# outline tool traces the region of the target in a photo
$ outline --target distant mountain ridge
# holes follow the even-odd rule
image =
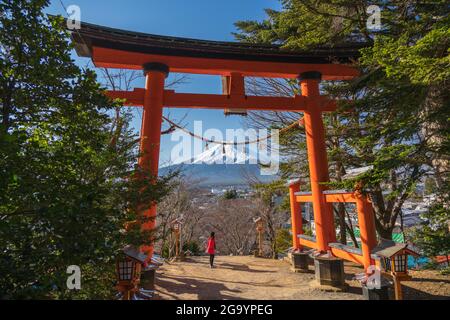
[[[199,186],[208,187],[231,186],[244,186],[249,184],[249,177],[252,181],[256,180],[265,183],[271,182],[278,177],[275,175],[263,175],[259,164],[269,165],[271,158],[263,154],[254,155],[249,152],[247,153],[230,145],[216,145],[211,148],[206,149],[204,152],[192,158],[186,160],[180,159],[175,163],[161,168],[159,173],[163,175],[172,170],[180,170],[184,176],[191,178],[197,181]]]

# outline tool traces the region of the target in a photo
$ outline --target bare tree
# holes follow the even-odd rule
[[[112,70],[107,68],[99,68],[100,72],[102,76],[102,83],[108,88],[112,90],[130,91],[138,80],[143,80],[144,76],[142,72],[134,70],[129,70],[117,69]],[[164,86],[167,88],[173,88],[188,81],[188,76],[181,74],[182,75],[177,74]],[[120,113],[122,108],[118,107],[115,111],[115,119],[113,128],[120,129],[122,124],[121,117]],[[176,129],[175,125],[169,123],[168,127],[162,130],[161,134],[163,135],[172,133]],[[180,126],[182,126],[182,122],[186,116],[185,114],[180,120],[176,121],[174,120],[170,120]],[[170,112],[167,116],[168,119],[170,119]]]
[[[201,217],[201,213],[195,206],[196,195],[198,195],[200,191],[194,180],[190,180],[182,176],[176,181],[176,185],[172,192],[158,205],[158,210],[159,212],[157,221],[159,234],[158,238],[160,239],[159,247],[161,251],[167,248],[168,250],[169,257],[171,257],[174,250],[175,241],[172,237],[171,223],[176,219],[178,219],[182,221],[181,243],[188,243],[193,239]]]
[[[221,253],[239,255],[249,255],[256,238],[253,220],[257,215],[258,212],[256,203],[251,199],[221,199],[211,209],[205,218],[206,225],[210,227],[217,233],[218,241],[218,248]]]

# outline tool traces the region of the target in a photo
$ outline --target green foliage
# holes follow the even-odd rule
[[[444,275],[450,275],[450,267],[448,267],[444,268],[442,271],[441,269],[441,274]]]
[[[418,35],[418,28],[423,28],[424,21],[412,22],[403,31],[400,37],[396,38],[382,35],[376,37],[373,48],[366,50],[365,63],[370,64],[376,64],[384,68],[386,75],[390,78],[399,80],[406,77],[414,84],[424,84],[428,85],[445,81],[450,78],[450,60],[448,44],[450,37],[450,17],[448,16],[425,17],[427,12],[420,16],[430,24],[427,28],[426,33],[422,33],[419,39],[412,44],[411,40]]]
[[[311,226],[303,226],[304,231],[304,235],[310,236],[314,236],[312,229],[312,228],[309,227]]]
[[[431,177],[426,177],[425,180],[424,187],[424,191],[425,195],[429,195],[435,193],[437,190],[436,180]]]
[[[292,237],[291,235],[287,229],[279,229],[277,230],[276,231],[276,236],[275,238],[277,253],[283,253],[287,251],[292,245]]]
[[[167,241],[161,249],[161,256],[164,258],[170,258],[170,243],[168,242]]]
[[[183,244],[183,250],[184,252],[189,250],[194,256],[200,255],[200,246],[198,242],[196,241],[190,241]]]
[[[261,198],[264,203],[268,205],[273,205],[273,200],[275,196],[280,195],[284,195],[286,190],[285,182],[283,179],[279,179],[269,183],[258,184],[254,185],[254,188],[257,196]],[[286,203],[281,202],[281,208],[287,209],[286,208]]]
[[[236,199],[238,198],[238,195],[236,190],[232,189],[230,190],[228,190],[224,193],[223,198],[227,200]]]
[[[446,197],[441,198],[432,206],[428,212],[421,216],[426,219],[426,224],[413,228],[410,233],[412,241],[422,250],[427,257],[434,257],[440,255],[446,256],[450,254],[450,211],[448,206],[450,194],[448,185],[446,188]]]
[[[113,289],[115,258],[125,244],[149,243],[149,234],[141,234],[137,227],[124,234],[124,222],[136,220],[144,222],[136,210],[139,204],[156,202],[168,192],[170,176],[160,180],[153,186],[151,176],[133,169],[137,155],[137,141],[129,127],[129,115],[122,113],[118,119],[111,116],[117,106],[105,97],[93,71],[79,69],[70,58],[71,47],[61,18],[48,18],[41,12],[50,1],[4,0],[0,4],[0,134],[0,298],[73,299],[110,298]],[[82,274],[82,291],[70,291],[66,289],[67,269],[71,264],[80,266]]]
[[[284,49],[305,50],[322,46],[331,47],[345,45],[360,48],[361,58],[353,65],[361,70],[362,76],[352,82],[325,82],[322,86],[323,93],[341,99],[353,100],[351,104],[341,103],[339,113],[324,116],[328,139],[329,163],[336,169],[331,175],[333,188],[354,189],[356,182],[362,182],[365,192],[370,194],[376,217],[376,228],[381,237],[390,238],[404,201],[414,193],[415,186],[425,174],[433,173],[441,185],[449,182],[445,172],[449,172],[448,163],[450,128],[448,124],[450,113],[448,94],[449,66],[449,7],[447,1],[436,1],[424,3],[401,1],[394,2],[330,0],[326,1],[282,0],[283,8],[280,12],[268,11],[268,18],[262,22],[251,21],[237,22],[236,25],[240,32],[235,37],[242,41],[281,44]],[[297,164],[305,159],[291,150],[306,147],[302,143],[303,131],[297,130],[280,142],[294,157],[280,167],[284,176],[305,176],[306,168]],[[382,28],[377,34],[367,28],[367,8],[371,5],[377,5],[381,8]],[[372,165],[373,169],[355,178],[342,181],[342,177],[347,169]]]

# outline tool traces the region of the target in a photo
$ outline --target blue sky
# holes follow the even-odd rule
[[[261,20],[265,18],[264,8],[280,9],[280,3],[276,0],[230,0],[224,1],[212,0],[74,0],[61,0],[65,6],[78,5],[81,10],[81,21],[117,28],[154,34],[224,41],[234,41],[232,32],[236,31],[233,23],[239,20]],[[203,130],[210,128],[220,129],[225,136],[225,129],[242,128],[242,119],[238,116],[225,117],[222,111],[180,109],[176,110],[172,109],[170,113],[171,118],[178,119],[187,115],[183,123],[187,125],[188,129],[192,130],[194,121],[203,120]],[[221,83],[219,77],[211,76],[189,75],[188,83],[177,85],[175,90],[181,92],[210,93],[221,94]],[[161,162],[166,163],[169,159],[171,148],[177,143],[170,141],[170,135],[166,135],[162,137],[161,150]],[[65,14],[63,7],[60,0],[52,0],[47,12],[53,14]],[[134,112],[134,128],[139,129],[141,120],[138,112]],[[73,55],[77,62],[83,66],[88,63],[88,59],[80,59]],[[135,87],[144,87],[143,78]],[[165,114],[170,111],[166,109]]]

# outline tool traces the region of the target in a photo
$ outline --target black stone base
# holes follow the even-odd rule
[[[369,289],[365,284],[362,284],[362,292],[364,300],[390,300],[389,293],[389,289],[390,285],[388,284],[383,284],[378,288],[373,288]]]
[[[309,254],[305,252],[293,252],[292,255],[292,261],[293,271],[302,273],[303,272],[309,272],[309,268],[308,267],[310,259]]]
[[[323,286],[334,287],[342,289],[346,287],[343,260],[333,257],[314,257],[315,273],[315,280],[319,286]]]
[[[375,289],[370,289],[364,285],[362,287],[363,296],[365,300],[389,300],[389,288],[387,287],[382,287],[378,289],[374,288]]]
[[[141,287],[146,290],[155,290],[155,280],[156,268],[147,268],[142,271],[141,278]]]

